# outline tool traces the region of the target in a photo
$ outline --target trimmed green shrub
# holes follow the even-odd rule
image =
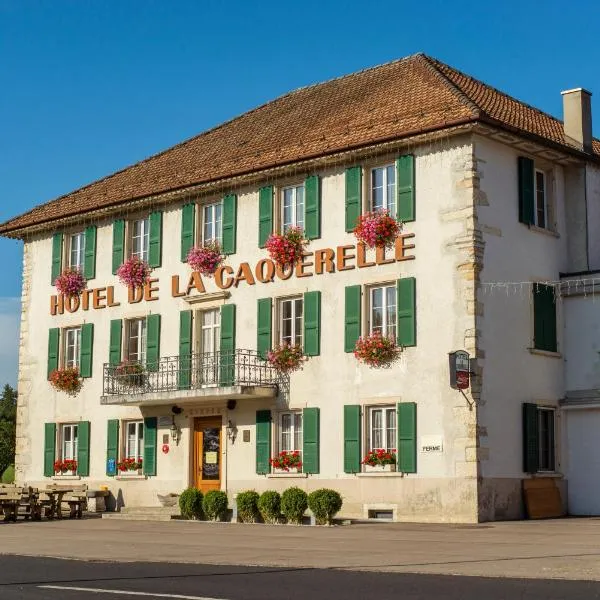
[[[308,496],[303,490],[297,487],[292,487],[284,491],[281,496],[281,511],[289,523],[298,524],[302,524],[302,518],[308,506]]]
[[[310,509],[315,516],[316,522],[320,525],[331,524],[333,518],[342,507],[342,499],[340,494],[336,491],[323,488],[312,492],[308,497],[308,505]]]
[[[203,515],[202,509],[203,501],[203,495],[201,491],[194,487],[189,487],[180,494],[179,499],[179,505],[182,516],[187,519],[201,519]]]
[[[265,491],[260,496],[258,503],[258,508],[265,523],[278,523],[279,521],[281,500],[280,494],[275,491]]]
[[[203,510],[206,518],[215,521],[223,520],[227,513],[228,505],[228,500],[227,495],[225,492],[218,490],[212,490],[207,492],[203,499],[202,504]]]
[[[15,475],[15,470],[14,465],[9,465],[5,470],[1,478],[1,483],[6,484],[10,484],[14,483]]]
[[[256,491],[248,490],[238,494],[236,499],[238,515],[238,519],[242,522],[249,523],[256,523],[260,515],[260,512],[258,508],[258,503],[260,496]]]

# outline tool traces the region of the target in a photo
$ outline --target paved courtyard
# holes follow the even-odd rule
[[[600,519],[572,519],[494,523],[478,525],[440,525],[376,523],[323,528],[283,526],[216,524],[197,522],[150,522],[85,519],[80,521],[69,520],[0,524],[0,554],[14,554],[104,561],[185,563],[271,567],[337,569],[493,577],[582,579],[600,581]]]

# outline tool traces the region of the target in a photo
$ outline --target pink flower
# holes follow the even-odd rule
[[[122,283],[128,287],[137,288],[143,287],[148,281],[150,277],[151,269],[147,263],[135,255],[124,262],[117,270],[117,275]]]
[[[283,344],[277,346],[272,350],[268,352],[267,357],[268,362],[272,364],[278,371],[285,373],[289,373],[302,368],[304,363],[307,359],[303,354],[302,348],[298,345],[292,345],[285,341]]]
[[[390,248],[394,246],[395,241],[399,234],[402,226],[399,222],[388,214],[387,210],[380,210],[362,215],[358,218],[356,226],[353,231],[357,239],[370,248],[381,247]]]
[[[305,248],[308,243],[304,238],[302,229],[298,227],[290,227],[283,235],[274,233],[270,235],[266,242],[266,248],[272,260],[283,269],[287,266],[293,266],[301,260]]]
[[[194,270],[199,272],[203,275],[210,276],[214,275],[218,267],[224,262],[225,258],[221,253],[221,249],[219,243],[215,241],[211,241],[200,247],[195,247],[191,248],[187,256],[187,261]]]
[[[388,367],[399,358],[401,349],[395,345],[395,341],[393,337],[383,337],[380,331],[377,331],[368,336],[361,337],[357,340],[354,351],[354,355],[357,360],[375,368],[384,367]]]
[[[80,270],[69,268],[63,271],[56,279],[54,283],[59,293],[60,293],[67,297],[75,297],[82,293],[82,291],[86,288],[87,282]]]

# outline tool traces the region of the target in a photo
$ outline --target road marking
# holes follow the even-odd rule
[[[68,591],[74,591],[104,594],[140,596],[158,598],[166,598],[184,600],[227,600],[205,597],[162,593],[142,592],[138,591],[122,590],[92,588],[49,585],[37,586],[43,589],[50,589]]]

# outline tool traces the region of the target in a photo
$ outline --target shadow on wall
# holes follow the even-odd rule
[[[106,504],[106,512],[119,512],[125,505],[123,494],[121,489],[119,489],[116,496],[110,491],[108,495],[105,500]]]

